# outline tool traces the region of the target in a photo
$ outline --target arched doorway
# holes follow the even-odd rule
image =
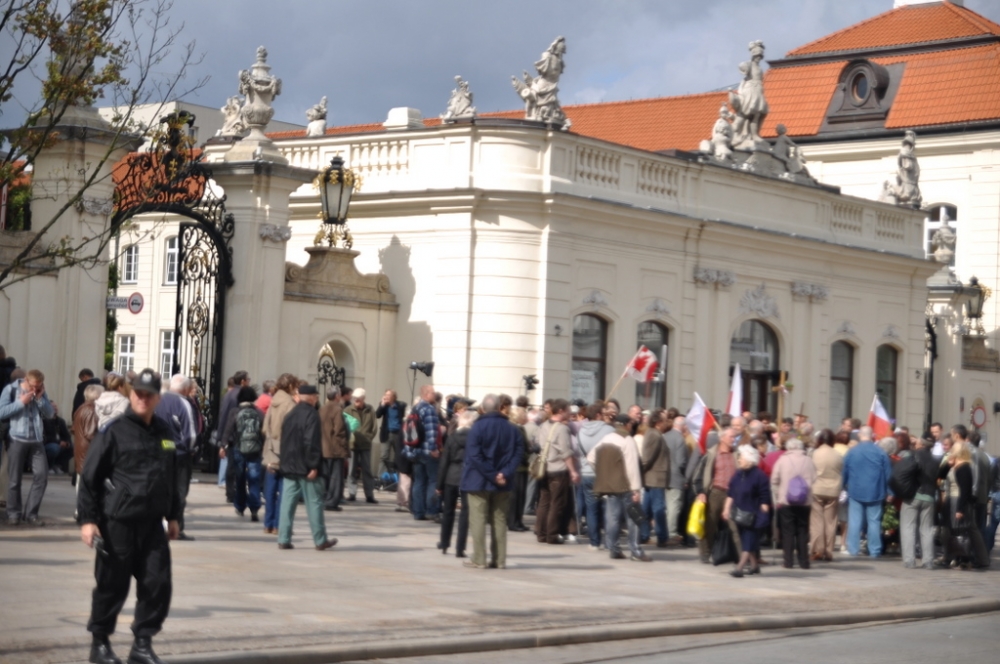
[[[743,378],[743,395],[742,410],[757,413],[761,411],[767,411],[774,414],[776,410],[776,395],[772,390],[779,378],[779,348],[776,334],[769,326],[759,320],[748,320],[741,324],[732,337],[730,352],[730,376],[737,362],[740,366]]]

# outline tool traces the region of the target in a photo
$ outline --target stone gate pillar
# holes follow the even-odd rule
[[[50,397],[58,403],[64,416],[69,418],[79,370],[86,367],[101,375],[104,367],[109,248],[98,253],[98,261],[85,265],[67,266],[50,275],[40,274],[23,283],[31,285],[24,312],[25,335],[23,347],[11,349],[24,368],[40,368],[46,375],[46,386]],[[98,114],[94,108],[71,108],[64,115],[57,130],[60,140],[40,152],[33,165],[31,206],[34,231],[39,231],[84,188],[86,180],[97,172],[92,183],[77,201],[63,212],[42,238],[42,246],[68,238],[73,247],[84,238],[96,238],[107,232],[112,214],[114,185],[111,176],[113,165],[141,143],[141,139],[119,135]],[[81,255],[92,255],[94,250],[88,247]]]
[[[227,211],[233,213],[235,226],[232,242],[234,285],[227,291],[223,351],[223,377],[229,377],[239,370],[248,370],[254,383],[276,377],[283,369],[278,366],[278,349],[285,276],[286,242],[292,235],[289,226],[289,195],[304,183],[312,180],[317,173],[309,170],[290,166],[279,156],[275,161],[232,161],[212,164],[213,179],[225,190]]]

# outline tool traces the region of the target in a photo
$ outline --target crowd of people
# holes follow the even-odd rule
[[[169,539],[194,540],[184,529],[184,511],[195,461],[207,449],[220,458],[218,480],[238,516],[260,523],[281,550],[291,550],[296,507],[303,502],[314,547],[321,552],[338,544],[327,532],[325,515],[358,501],[359,484],[366,503],[377,503],[376,490],[393,493],[397,511],[434,525],[438,550],[447,555],[451,547],[469,568],[506,568],[508,532],[529,532],[524,517],[534,516],[533,534],[540,545],[584,544],[615,559],[652,563],[644,547],[697,547],[701,563],[732,564],[732,577],[760,574],[764,546],[781,546],[784,568],[833,561],[836,553],[877,558],[897,548],[906,568],[988,568],[1000,517],[1000,463],[985,452],[979,434],[957,424],[947,431],[937,422],[921,437],[902,426],[880,439],[857,419],[845,419],[837,431],[817,430],[804,414],[774,422],[769,412],[717,415],[715,428],[699,442],[677,409],[622,408],[615,398],[589,403],[556,398],[533,407],[527,398],[487,393],[478,403],[461,395],[443,396],[427,383],[411,407],[388,389],[373,408],[364,389],[335,386],[324,391],[287,373],[256,388],[246,370],[235,373],[221,402],[217,426],[209,432],[198,384],[180,374],[164,382],[152,368],[125,376],[109,371],[102,380],[82,369],[69,427],[47,395],[42,372],[21,369],[0,349],[0,421],[8,524],[36,524],[50,472],[69,472],[75,480],[81,539],[99,552],[89,631],[94,635],[90,662],[119,662],[108,641],[134,576],[139,590],[131,661],[158,664],[150,643],[166,616],[170,595]],[[29,465],[32,477],[27,500],[22,502],[21,478]],[[373,473],[372,450],[379,441],[378,471]]]
[[[324,394],[289,373],[263,382],[259,391],[242,370],[230,378],[215,431],[207,431],[197,384],[181,375],[170,377],[154,413],[171,428],[176,458],[176,489],[181,505],[178,539],[194,539],[184,529],[183,513],[196,453],[207,444],[220,457],[219,482],[238,515],[262,524],[282,549],[289,549],[296,504],[305,504],[315,547],[325,549],[337,544],[326,532],[324,512],[338,512],[358,500],[359,487],[366,503],[377,503],[376,490],[393,492],[397,511],[440,525],[436,548],[465,559],[470,531],[473,537],[471,566],[504,566],[507,531],[526,532],[525,516],[535,516],[533,534],[543,544],[584,543],[613,557],[650,562],[644,547],[698,547],[702,563],[735,558],[734,576],[759,572],[761,545],[781,547],[785,567],[831,561],[837,552],[878,557],[888,550],[900,552],[904,565],[987,567],[1000,517],[1000,465],[980,447],[979,435],[958,424],[948,431],[935,422],[924,436],[913,436],[905,426],[879,441],[858,419],[845,419],[838,430],[817,430],[804,414],[774,423],[770,414],[719,415],[702,451],[677,409],[623,409],[615,399],[588,404],[555,399],[533,407],[524,396],[486,395],[479,404],[461,395],[444,396],[425,384],[411,408],[388,389],[373,407],[364,389],[335,386]],[[131,377],[108,372],[102,380],[82,369],[69,427],[46,396],[41,372],[20,370],[3,354],[0,376],[8,383],[1,398],[8,523],[36,523],[49,473],[81,473],[91,439],[128,410]],[[22,503],[20,471],[30,465],[33,473],[27,500]],[[483,539],[489,524],[494,541],[487,555]],[[719,532],[731,535],[730,552],[719,541]],[[371,457],[377,440],[377,468]]]

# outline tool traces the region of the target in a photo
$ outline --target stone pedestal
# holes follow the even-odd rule
[[[268,161],[226,162],[212,164],[213,178],[225,190],[227,210],[233,214],[235,223],[232,244],[234,285],[227,292],[223,358],[223,375],[228,377],[238,370],[247,370],[254,382],[276,377],[284,369],[277,365],[281,315],[285,284],[286,241],[290,237],[289,220],[289,195],[317,174],[313,171]]]
[[[8,349],[25,368],[40,368],[46,374],[48,395],[61,406],[64,416],[69,418],[79,370],[86,367],[101,375],[104,363],[109,249],[104,249],[95,264],[63,267],[51,275],[39,274],[24,282],[28,295],[22,314],[25,336],[20,347],[8,345]],[[77,245],[85,238],[97,238],[108,229],[113,207],[113,185],[110,173],[112,166],[141,141],[117,135],[93,108],[72,108],[63,116],[63,124],[57,130],[60,140],[40,153],[34,164],[32,211],[34,231],[41,231],[81,189],[96,167],[99,172],[76,205],[65,210],[43,236],[42,246],[67,238],[72,245]],[[80,255],[91,255],[94,250],[89,244]]]

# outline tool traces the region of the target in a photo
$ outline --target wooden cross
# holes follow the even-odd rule
[[[791,388],[786,388],[787,373],[785,371],[781,371],[779,384],[772,388],[772,392],[777,393],[777,411],[775,424],[779,426],[783,418],[784,402],[786,394],[790,392]]]

